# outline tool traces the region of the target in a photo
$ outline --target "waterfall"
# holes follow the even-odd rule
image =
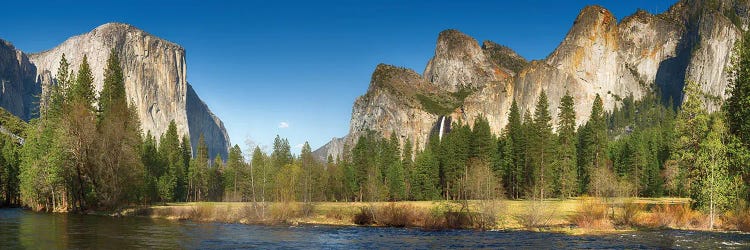
[[[439,141],[442,141],[443,133],[444,132],[445,116],[442,116],[440,122],[439,137]]]

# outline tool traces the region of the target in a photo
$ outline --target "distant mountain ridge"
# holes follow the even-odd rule
[[[723,0],[717,1],[683,0],[676,3],[663,13],[656,15],[640,10],[618,22],[611,12],[600,6],[589,6],[582,9],[563,41],[547,58],[529,62],[510,49],[490,41],[485,41],[482,46],[473,38],[456,30],[445,30],[438,35],[434,57],[430,59],[422,76],[407,69],[384,65],[377,66],[366,94],[358,98],[353,105],[349,133],[344,137],[345,147],[327,148],[329,144],[317,150],[319,158],[324,158],[323,151],[336,157],[346,151],[364,131],[373,130],[387,137],[394,132],[401,142],[408,138],[419,148],[423,147],[441,117],[446,116],[455,121],[462,119],[470,124],[480,114],[488,119],[493,133],[499,134],[507,123],[508,113],[513,100],[517,101],[522,112],[533,113],[536,100],[542,91],[547,94],[554,123],[556,123],[560,98],[568,91],[575,99],[576,122],[580,125],[587,121],[596,94],[603,98],[605,109],[612,110],[624,98],[631,95],[637,100],[657,89],[661,89],[662,97],[680,103],[684,81],[695,81],[703,92],[709,110],[717,110],[726,98],[727,77],[726,69],[729,64],[733,47],[748,26],[750,2],[740,0]],[[408,95],[388,90],[389,85],[416,86]],[[382,82],[379,75],[397,75],[405,77],[392,77]],[[436,98],[422,98],[429,95]]]

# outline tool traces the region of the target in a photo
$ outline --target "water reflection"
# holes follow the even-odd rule
[[[344,248],[409,248],[413,249],[464,248],[478,249],[487,248],[619,248],[635,249],[642,248],[730,248],[743,249],[750,248],[750,234],[683,231],[671,231],[633,232],[602,236],[571,236],[562,234],[523,232],[485,232],[461,230],[433,232],[415,229],[348,227],[306,226],[300,227],[181,222],[143,218],[114,218],[108,217],[33,213],[16,209],[0,210],[0,249],[32,248],[38,249],[93,248],[120,248],[131,249],[154,248],[166,249],[197,248]]]

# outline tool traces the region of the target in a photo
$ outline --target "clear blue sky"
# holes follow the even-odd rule
[[[619,20],[642,8],[652,13],[664,11],[677,0],[543,1],[262,1],[152,1],[56,1],[49,3],[42,1],[5,1],[0,19],[0,37],[26,52],[36,52],[52,48],[71,36],[87,32],[106,22],[122,22],[131,24],[157,36],[182,45],[187,51],[188,79],[199,95],[224,122],[233,143],[245,148],[244,141],[249,138],[261,145],[270,145],[277,134],[288,138],[293,147],[309,141],[313,149],[323,145],[332,137],[340,137],[348,132],[352,104],[356,97],[365,93],[372,71],[379,62],[407,67],[421,73],[433,53],[438,33],[445,29],[457,29],[479,40],[491,40],[510,47],[528,59],[541,59],[547,56],[562,40],[579,12],[585,5],[598,4],[612,11]]]

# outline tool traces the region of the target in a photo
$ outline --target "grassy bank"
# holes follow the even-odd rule
[[[124,215],[208,222],[240,223],[251,224],[282,224],[357,225],[405,227],[416,227],[428,229],[446,229],[450,228],[516,230],[553,231],[575,234],[585,234],[615,232],[625,230],[644,230],[670,228],[678,229],[701,230],[708,230],[709,216],[689,208],[689,200],[682,198],[614,198],[610,199],[588,198],[572,198],[574,199],[537,201],[521,200],[484,201],[467,201],[463,202],[441,201],[368,202],[266,203],[220,202],[174,203],[127,210]],[[741,230],[748,231],[750,223],[750,215],[745,212],[732,212],[716,217],[715,230]]]

